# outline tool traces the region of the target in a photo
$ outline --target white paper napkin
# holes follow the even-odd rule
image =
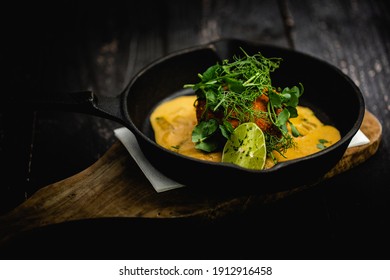
[[[157,192],[161,192],[183,187],[185,186],[167,177],[157,170],[146,158],[142,152],[134,135],[129,129],[125,127],[120,128],[114,130],[115,136],[121,141],[140,168],[152,185]]]
[[[167,177],[160,172],[151,165],[142,152],[134,135],[129,129],[125,127],[119,128],[114,130],[115,136],[121,141],[140,168],[152,185],[157,192],[162,192],[178,188],[185,186]],[[364,134],[360,129],[353,138],[347,148],[363,145],[369,143],[369,139]]]
[[[348,147],[348,148],[363,145],[368,144],[370,141],[364,133],[359,129],[355,135],[352,139]]]

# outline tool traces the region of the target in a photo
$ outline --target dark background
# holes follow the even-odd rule
[[[389,118],[390,104],[389,98],[390,14],[389,2],[361,0],[341,1],[256,0],[224,1],[209,0],[197,1],[144,1],[55,1],[48,3],[33,2],[2,5],[0,21],[1,34],[0,55],[1,82],[0,101],[6,97],[18,98],[39,91],[77,90],[88,89],[104,96],[117,96],[133,75],[149,63],[174,51],[220,38],[233,38],[246,39],[295,49],[325,60],[338,67],[353,79],[363,92],[367,109],[380,120],[383,130],[383,138],[377,153],[363,164],[314,188],[263,208],[262,212],[224,222],[216,231],[228,243],[203,248],[206,257],[259,258],[361,258],[366,259],[389,258],[390,176]],[[78,173],[95,162],[117,141],[112,131],[120,125],[112,121],[88,115],[50,110],[29,110],[16,105],[1,107],[0,116],[0,214],[4,214],[22,203],[42,187]],[[37,242],[45,242],[46,238],[58,235],[58,231],[42,231],[20,242],[27,252]],[[106,225],[94,228],[90,223],[78,225],[77,231],[99,230]],[[236,255],[212,254],[223,248],[229,252],[238,251]],[[329,96],[337,91],[331,84],[318,86],[329,88]],[[231,233],[239,227],[241,233],[240,238],[235,238]],[[120,232],[123,222],[112,225]],[[200,237],[207,245],[207,233]],[[241,245],[242,239],[247,233],[248,239]],[[348,103],[344,112],[348,115]]]

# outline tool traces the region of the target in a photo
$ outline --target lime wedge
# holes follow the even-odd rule
[[[255,123],[251,122],[247,122],[240,125],[233,131],[230,138],[226,143],[223,150],[222,157],[222,162],[228,163],[232,163],[245,168],[259,170],[263,169],[265,164],[266,158],[266,152],[265,139],[264,135],[262,131]]]

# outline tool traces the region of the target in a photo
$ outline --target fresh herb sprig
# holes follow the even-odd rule
[[[195,144],[196,148],[210,153],[220,148],[233,131],[231,120],[235,120],[239,123],[250,122],[259,118],[265,119],[279,129],[281,137],[265,132],[267,154],[276,151],[282,154],[293,145],[293,140],[287,129],[287,124],[289,122],[293,136],[298,136],[299,132],[288,119],[297,116],[296,106],[303,91],[303,86],[281,89],[273,87],[270,74],[280,67],[281,58],[266,58],[260,52],[251,56],[242,49],[244,57],[233,56],[233,61],[225,60],[210,67],[202,74],[198,74],[200,82],[193,84],[185,84],[184,88],[191,88],[197,93],[197,100],[205,100],[205,113],[201,120],[194,129],[192,135],[192,140]],[[253,105],[256,99],[263,94],[269,98],[266,111],[256,110]],[[207,118],[207,112],[213,112],[217,115],[222,115],[223,119]]]

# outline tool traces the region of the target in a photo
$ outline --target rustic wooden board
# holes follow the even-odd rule
[[[222,193],[215,194],[200,192],[190,188],[183,188],[161,193],[156,193],[141,171],[120,142],[116,142],[95,164],[78,174],[66,179],[42,188],[26,201],[9,213],[0,218],[0,240],[5,241],[13,235],[28,230],[48,225],[72,221],[95,218],[131,217],[146,218],[174,218],[199,217],[206,220],[214,220],[224,216],[246,210],[253,205],[263,204],[282,199],[310,187],[304,186],[292,190],[269,195],[246,195],[238,196],[234,194]],[[381,138],[382,128],[380,123],[372,113],[366,111],[361,129],[370,140],[369,144],[348,149],[340,162],[329,172],[325,175],[324,179],[328,179],[352,168],[357,165],[362,163],[377,151]]]

